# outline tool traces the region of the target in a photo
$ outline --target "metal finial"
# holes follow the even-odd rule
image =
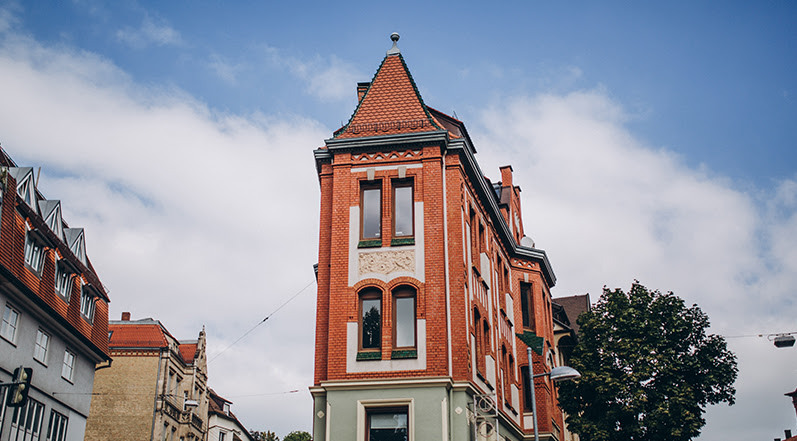
[[[397,43],[401,36],[397,33],[395,32],[390,35],[390,39],[393,41],[393,45],[390,50],[387,51],[387,55],[391,55],[400,54],[400,51],[398,47],[397,48]]]

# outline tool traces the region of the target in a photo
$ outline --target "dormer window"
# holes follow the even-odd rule
[[[40,275],[43,264],[45,245],[32,230],[26,231],[24,253],[24,263],[34,272]]]
[[[39,208],[45,223],[57,237],[63,240],[63,225],[61,213],[61,205],[59,200],[41,200],[39,203]]]
[[[85,265],[87,264],[86,257],[85,240],[83,228],[67,228],[63,230],[66,241],[69,248],[76,257]]]
[[[226,402],[223,405],[223,410],[226,415],[229,415],[230,413],[230,404]]]
[[[80,307],[81,315],[90,323],[92,323],[94,315],[96,299],[96,294],[91,286],[92,285],[82,285],[81,294],[81,303]]]
[[[30,167],[11,167],[9,170],[10,174],[17,180],[17,194],[27,205],[35,210],[36,208],[36,197],[33,173],[33,169]]]
[[[65,259],[59,259],[56,265],[55,274],[55,290],[68,304],[71,293],[73,273],[70,269],[70,265],[67,265]]]

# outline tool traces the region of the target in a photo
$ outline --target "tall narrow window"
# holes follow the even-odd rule
[[[38,330],[34,349],[34,353],[33,357],[41,363],[46,364],[47,353],[49,345],[50,336],[44,332],[40,329]]]
[[[473,311],[474,325],[475,343],[476,365],[476,370],[478,374],[484,372],[484,366],[485,362],[484,357],[484,353],[483,330],[481,324],[481,315],[476,307]]]
[[[530,392],[530,383],[529,370],[528,366],[521,366],[522,385],[524,401],[523,400],[524,407],[524,411],[528,413],[532,412],[532,406]]]
[[[70,297],[72,285],[72,274],[64,268],[64,266],[59,259],[56,265],[55,274],[55,289],[58,294],[68,303]]]
[[[394,349],[416,348],[416,297],[414,289],[407,287],[403,287],[394,291],[393,295],[394,301],[394,318],[393,322],[394,326]]]
[[[393,237],[412,237],[414,233],[413,220],[413,185],[411,181],[399,181],[394,184],[393,191]]]
[[[51,410],[50,421],[49,419],[47,434],[47,441],[62,441],[66,440],[66,436],[68,424],[68,418],[64,415],[54,410]]]
[[[61,375],[65,379],[71,382],[73,379],[74,366],[75,360],[75,356],[72,352],[67,349],[64,353],[64,356]]]
[[[15,343],[16,332],[18,324],[18,319],[19,315],[17,311],[9,305],[6,305],[3,313],[2,324],[0,327],[0,336],[12,343]]]
[[[375,350],[381,348],[382,308],[381,291],[374,289],[367,289],[360,294],[360,349],[365,350]]]
[[[398,409],[369,409],[367,412],[367,426],[366,431],[367,437],[367,441],[407,441],[409,436],[408,430],[409,424],[408,412],[406,408]]]
[[[520,285],[523,327],[534,331],[535,327],[534,310],[533,306],[532,285],[528,283],[521,282]]]
[[[11,424],[11,433],[8,439],[21,440],[40,440],[40,434],[42,425],[44,405],[43,404],[29,397],[26,405],[14,408]]]
[[[366,240],[381,239],[381,222],[382,218],[381,205],[381,182],[377,181],[376,183],[371,183],[363,184],[361,190],[361,239]]]
[[[503,379],[504,398],[506,402],[510,403],[511,401],[510,382],[511,384],[510,375],[509,360],[508,353],[506,347],[502,345],[501,351],[501,355],[504,372]]]
[[[93,319],[95,307],[95,299],[88,288],[84,285],[82,289],[81,298],[81,313],[90,323]]]
[[[40,272],[42,267],[44,252],[44,246],[33,238],[29,231],[28,231],[25,238],[24,261],[33,271]]]

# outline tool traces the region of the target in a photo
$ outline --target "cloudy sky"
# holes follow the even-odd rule
[[[548,253],[559,281],[553,296],[587,293],[597,300],[603,286],[628,288],[635,278],[650,288],[672,291],[710,314],[713,332],[725,335],[740,364],[736,405],[710,407],[701,441],[774,438],[795,427],[795,414],[785,393],[797,388],[797,349],[776,349],[762,334],[797,331],[794,289],[797,284],[797,98],[797,5],[792,1],[740,2],[595,3],[501,2],[489,7],[483,2],[392,3],[276,2],[158,2],[81,0],[25,3],[0,0],[0,144],[20,165],[42,167],[39,188],[47,198],[62,200],[65,220],[73,227],[86,227],[88,254],[111,294],[111,319],[129,310],[134,318],[157,317],[179,339],[192,339],[204,325],[208,333],[211,387],[234,402],[233,410],[250,429],[277,431],[310,430],[315,288],[312,267],[317,258],[318,188],[312,154],[349,117],[356,104],[355,82],[370,80],[390,45],[389,33],[401,33],[399,45],[426,103],[463,120],[470,129],[484,174],[497,179],[499,165],[512,164],[522,192],[526,232]]]

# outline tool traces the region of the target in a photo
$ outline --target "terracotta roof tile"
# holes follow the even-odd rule
[[[196,354],[197,348],[197,343],[180,343],[179,346],[179,351],[181,356],[186,363],[191,363],[194,359]]]
[[[335,133],[337,138],[350,138],[383,135],[426,132],[441,130],[441,125],[431,116],[422,99],[401,55],[388,55],[383,61],[348,124]]]
[[[109,346],[112,348],[163,348],[169,346],[162,328],[159,324],[109,324],[110,338]]]

